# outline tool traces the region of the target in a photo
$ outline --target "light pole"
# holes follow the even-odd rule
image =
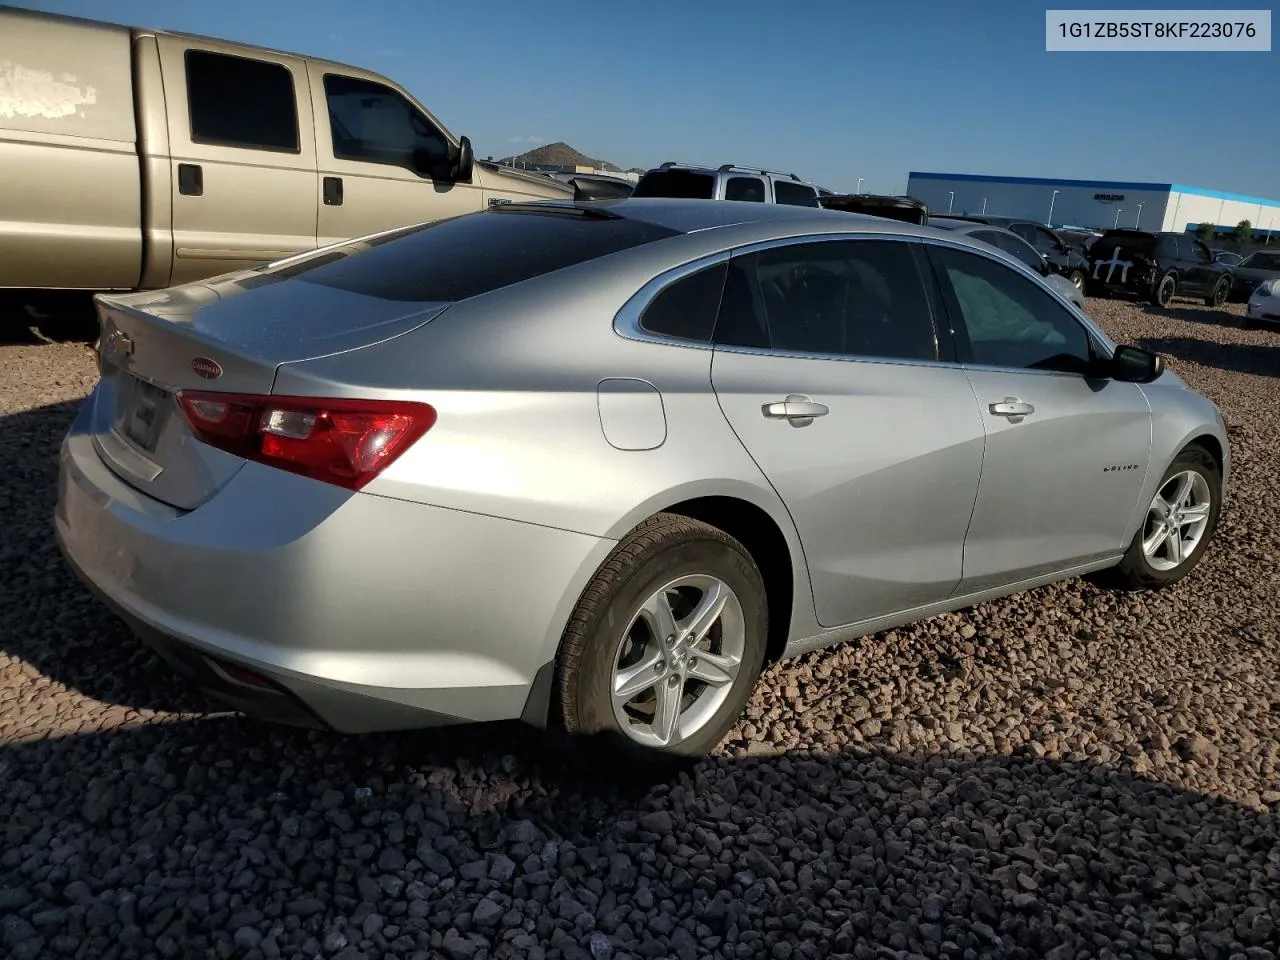
[[[984,197],[982,207],[982,215],[985,215],[987,204],[987,199],[988,198]]]
[[[1135,219],[1135,229],[1138,229],[1140,225],[1140,218],[1143,206],[1143,204],[1139,202],[1137,210],[1137,215]]]
[[[1113,225],[1113,229],[1118,227],[1119,215],[1123,212],[1122,208],[1118,208],[1114,224]]]
[[[855,190],[855,194],[860,194],[861,190],[861,185],[864,181],[865,178],[858,178],[857,183]]]
[[[1052,219],[1054,206],[1056,198],[1060,191],[1055,189],[1052,193],[1047,225],[1052,228]]]
[[[949,198],[948,213],[952,212],[954,197],[954,191],[949,191]]]

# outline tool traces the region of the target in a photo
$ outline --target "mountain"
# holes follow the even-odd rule
[[[517,156],[504,158],[498,162],[504,165],[557,166],[588,166],[613,172],[623,172],[621,168],[609,162],[591,158],[565,143],[560,141],[536,147]],[[643,173],[643,169],[635,171]]]

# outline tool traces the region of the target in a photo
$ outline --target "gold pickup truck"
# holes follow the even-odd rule
[[[468,139],[451,134],[403,88],[375,73],[328,61],[229,42],[0,7],[0,288],[110,290],[154,289],[217,275],[402,225],[450,217],[509,200],[571,198],[574,188],[549,178],[476,162]]]

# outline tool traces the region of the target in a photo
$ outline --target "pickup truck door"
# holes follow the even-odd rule
[[[314,126],[305,60],[289,56],[244,48],[234,44],[159,35],[157,39],[164,83],[170,150],[174,263],[171,282],[176,284],[236,270],[315,248],[316,244],[315,147]]]
[[[483,198],[478,172],[474,183],[455,183],[447,177],[450,152],[456,145],[439,124],[407,96],[381,78],[350,68],[340,68],[308,61],[313,112],[316,118],[318,173],[315,189],[318,202],[318,241],[320,246],[401,226],[464,214],[481,209]]]

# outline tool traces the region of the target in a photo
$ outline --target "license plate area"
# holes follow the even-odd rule
[[[174,406],[171,393],[129,374],[121,373],[119,381],[119,390],[116,416],[114,425],[117,432],[138,449],[146,453],[154,453]]]

